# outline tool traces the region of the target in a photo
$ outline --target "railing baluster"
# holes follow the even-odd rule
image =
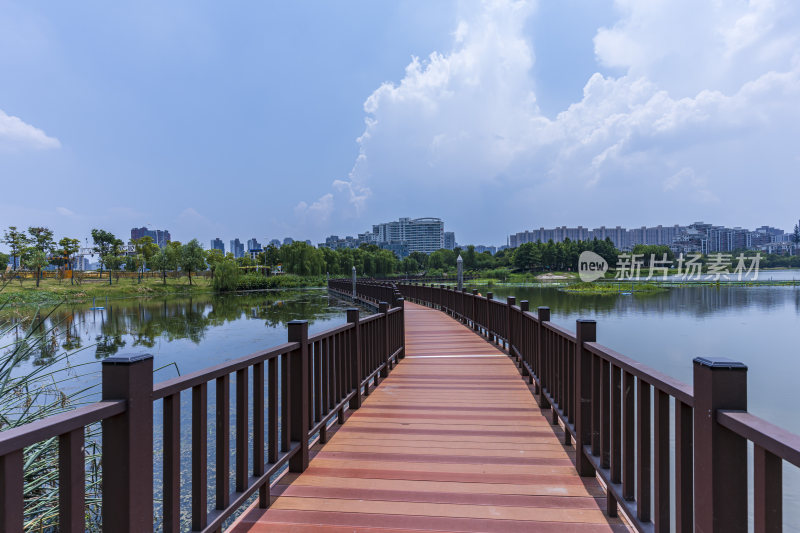
[[[291,360],[288,353],[281,354],[280,361],[281,365],[280,374],[280,384],[281,394],[280,403],[281,407],[280,412],[280,452],[289,452],[291,442],[290,433],[290,421],[293,415],[290,400],[290,392],[291,386],[289,377],[290,373]]]
[[[21,532],[23,528],[24,501],[23,496],[24,485],[23,466],[23,450],[17,450],[0,457],[0,531],[15,532]]]
[[[623,431],[622,452],[623,498],[627,500],[634,500],[635,474],[635,433],[634,429],[635,425],[634,392],[634,376],[626,371],[623,371],[623,384],[622,388],[623,408],[623,418],[622,425]]]
[[[230,377],[228,373],[216,379],[216,410],[215,414],[216,440],[216,448],[215,452],[216,460],[215,508],[219,510],[225,509],[229,505],[230,499]]]
[[[675,406],[675,498],[676,520],[676,533],[689,533],[694,531],[693,506],[693,433],[692,407],[676,399]]]
[[[268,392],[267,390],[268,398],[267,402],[268,418],[267,447],[268,457],[268,461],[271,465],[277,462],[279,453],[279,388],[278,363],[280,355],[268,359]]]
[[[59,436],[59,531],[66,533],[83,533],[85,529],[85,473],[84,434],[85,428],[80,428]]]
[[[163,485],[163,526],[165,533],[177,533],[180,529],[180,477],[181,473],[180,456],[180,392],[166,396],[163,401],[163,463],[162,467]]]
[[[654,492],[653,496],[654,506],[654,521],[656,533],[665,533],[670,531],[670,480],[669,433],[669,418],[670,414],[669,403],[669,396],[663,391],[654,388],[654,433],[653,438],[654,442],[653,461],[655,467],[654,474]]]
[[[243,368],[236,371],[236,441],[235,486],[237,492],[243,492],[246,488],[248,484],[248,467],[249,463],[248,454],[248,429],[249,425],[248,408],[249,399],[248,386],[248,368]]]
[[[309,394],[308,381],[310,375],[308,345],[308,322],[304,320],[294,320],[288,323],[288,342],[298,342],[300,346],[291,353],[291,366],[289,377],[291,384],[291,393],[288,400],[293,406],[293,413],[291,417],[289,430],[291,435],[291,440],[300,443],[300,449],[291,457],[289,467],[291,472],[302,472],[307,469],[309,461],[308,434],[309,424]]]
[[[782,460],[759,445],[754,445],[754,533],[765,533],[780,532],[782,528]]]
[[[600,393],[600,455],[602,468],[609,468],[610,462],[610,419],[611,415],[610,394],[610,363],[606,360],[601,360]],[[599,356],[594,358],[600,360]]]
[[[260,362],[253,365],[253,451],[252,455],[253,459],[253,475],[258,477],[264,474],[265,470],[264,438],[265,426],[264,422],[265,414],[264,395],[265,374],[264,363]],[[269,490],[268,492],[269,482],[259,487],[259,507],[263,509],[268,506]]]
[[[611,365],[611,398],[610,409],[611,413],[610,420],[610,453],[609,462],[611,481],[616,484],[621,482],[622,466],[622,429],[621,398],[621,369],[615,365]]]
[[[207,524],[208,505],[207,500],[207,419],[208,415],[207,394],[207,384],[203,383],[192,388],[192,453],[191,457],[192,465],[191,489],[192,493],[192,529],[198,531],[204,529]]]
[[[636,415],[637,423],[636,435],[637,473],[636,484],[637,518],[642,521],[649,521],[651,514],[651,474],[652,470],[651,455],[651,412],[650,385],[639,378],[637,384],[637,411]]]

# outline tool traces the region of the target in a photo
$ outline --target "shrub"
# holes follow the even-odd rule
[[[236,290],[239,286],[241,278],[238,266],[234,261],[228,260],[224,260],[217,264],[214,275],[213,282],[213,286],[216,291],[229,291]]]

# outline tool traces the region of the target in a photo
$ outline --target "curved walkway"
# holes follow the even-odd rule
[[[406,302],[406,357],[316,454],[304,474],[287,475],[272,491],[279,494],[268,510],[249,509],[231,529],[236,532],[377,532],[434,531],[486,532],[574,531],[578,532],[629,531],[619,519],[606,516],[604,493],[597,480],[578,477],[572,462],[573,449],[562,445],[562,429],[547,422],[513,362],[493,345],[444,313]]]

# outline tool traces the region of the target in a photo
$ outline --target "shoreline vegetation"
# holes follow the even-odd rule
[[[215,287],[214,279],[209,276],[194,275],[190,286],[187,277],[167,277],[166,282],[159,277],[147,277],[139,281],[135,278],[118,278],[110,285],[106,279],[85,280],[79,285],[71,285],[69,281],[49,278],[41,280],[38,288],[31,278],[22,283],[13,279],[4,281],[2,295],[6,305],[36,305],[66,303],[87,303],[95,301],[99,306],[107,299],[140,298],[168,296],[182,296],[213,292],[231,292],[323,287],[327,285],[325,276],[302,276],[291,274],[265,276],[254,272],[238,275],[231,286],[224,288]],[[621,281],[614,279],[614,271],[607,272],[605,277],[593,282],[581,282],[576,272],[571,271],[536,273],[492,272],[492,277],[477,277],[465,280],[469,285],[486,286],[552,286],[566,292],[585,294],[607,294],[637,292],[662,292],[672,288],[703,285],[722,286],[800,286],[800,269],[797,280],[717,281],[710,280],[690,281],[629,280]],[[765,269],[761,277],[765,278],[769,270]],[[453,279],[444,284],[453,284]]]

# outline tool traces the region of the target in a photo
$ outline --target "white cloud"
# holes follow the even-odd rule
[[[70,217],[75,216],[75,213],[69,209],[64,207],[58,206],[60,207],[56,207],[56,211],[59,215],[68,216]]]
[[[720,204],[718,214],[724,213],[724,203],[747,202],[753,212],[774,213],[776,199],[758,198],[744,191],[760,186],[793,187],[797,176],[796,144],[800,137],[800,15],[793,2],[761,0],[726,2],[697,2],[686,0],[617,0],[620,19],[612,28],[599,28],[595,38],[595,52],[600,65],[622,69],[617,75],[593,74],[584,86],[583,97],[551,120],[538,110],[532,68],[535,56],[525,31],[525,20],[535,12],[529,2],[501,0],[484,2],[481,9],[457,24],[450,52],[433,52],[427,59],[412,58],[400,83],[384,83],[365,100],[365,132],[358,140],[360,153],[347,181],[337,180],[334,190],[344,193],[354,212],[380,215],[399,204],[407,214],[410,206],[447,213],[460,229],[481,235],[480,221],[473,211],[486,207],[497,208],[492,215],[522,230],[534,214],[539,220],[557,224],[651,222],[654,211],[662,223],[684,222],[695,213],[686,204]],[[581,209],[590,220],[578,219],[571,209]],[[471,208],[454,210],[445,198]],[[624,207],[625,214],[611,212],[611,207]]]
[[[0,109],[0,149],[4,150],[13,151],[21,149],[44,149],[59,148],[60,144],[59,140],[48,136],[41,130],[31,125],[24,122],[19,118],[15,116],[10,116]]]
[[[304,219],[310,220],[315,223],[322,223],[327,222],[333,210],[334,202],[333,194],[327,193],[314,202],[310,205],[303,201],[299,202],[295,209],[295,214]]]

